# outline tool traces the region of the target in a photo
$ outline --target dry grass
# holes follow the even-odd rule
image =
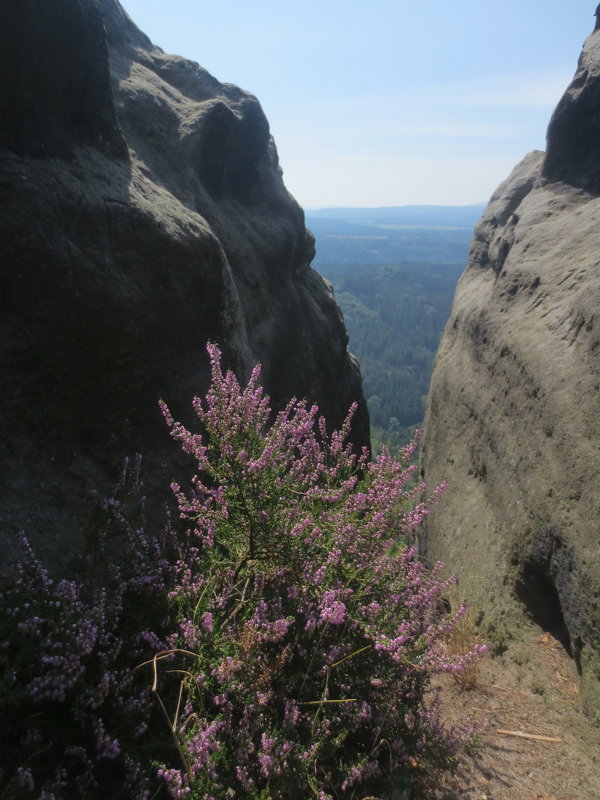
[[[477,613],[472,607],[467,609],[447,639],[447,649],[449,656],[460,657],[470,652],[474,644],[482,644],[476,623]],[[477,659],[460,672],[451,674],[453,679],[462,689],[469,690],[477,687],[480,669],[479,660]],[[452,597],[448,599],[453,608],[458,606],[457,597]]]

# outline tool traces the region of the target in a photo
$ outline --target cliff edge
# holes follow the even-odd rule
[[[575,660],[581,675],[584,704],[591,715],[600,723],[600,315],[600,30],[586,40],[574,79],[558,105],[548,128],[546,153],[529,153],[494,194],[475,232],[466,271],[459,281],[451,314],[436,359],[426,413],[422,457],[423,474],[429,485],[448,478],[451,488],[430,519],[421,547],[431,559],[440,559],[459,574],[460,594],[482,612],[485,629],[499,645],[517,633],[523,619],[530,617],[558,637]]]

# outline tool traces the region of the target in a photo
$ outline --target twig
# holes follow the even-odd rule
[[[154,677],[153,678],[152,691],[156,697],[169,727],[177,749],[191,784],[193,780],[193,776],[190,763],[183,749],[176,727],[172,727],[169,715],[163,701],[158,692],[158,678],[157,661],[163,654],[155,654],[153,661],[152,659]],[[180,700],[181,698],[181,690],[183,686],[183,681],[180,688]],[[179,707],[179,702],[178,707],[176,714],[178,713]]]
[[[197,658],[204,658],[200,654],[187,650],[179,648],[172,648],[172,649],[160,651],[154,655],[152,659],[145,661],[133,668],[129,674],[131,674],[142,667],[153,663],[154,674],[156,675],[156,662],[159,660],[165,659],[176,653],[181,653],[193,656]]]
[[[511,736],[519,738],[555,743],[561,743],[563,739],[534,734],[525,733],[521,731],[511,731],[502,729],[498,729],[494,732],[501,735]]]
[[[359,649],[339,660],[332,664],[331,667],[335,667],[339,665],[348,659],[369,649],[373,646],[372,645],[368,645]]]
[[[311,701],[299,701],[298,705],[318,705],[320,706],[324,704],[341,704],[345,703],[356,702],[358,698],[348,698],[344,699],[323,699]]]
[[[180,683],[179,694],[177,706],[174,716],[172,726],[172,730],[175,731],[177,730],[177,721],[179,716],[179,712],[182,698],[184,686],[184,682],[183,679]]]

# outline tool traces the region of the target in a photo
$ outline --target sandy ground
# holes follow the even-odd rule
[[[444,711],[449,721],[468,714],[487,726],[476,753],[464,757],[456,778],[442,777],[440,788],[426,790],[422,800],[600,800],[600,729],[592,725],[581,711],[578,676],[574,663],[558,641],[549,634],[531,626],[519,643],[512,644],[502,656],[486,656],[479,665],[474,687],[466,690],[450,678],[444,679]],[[533,737],[548,737],[551,741]]]

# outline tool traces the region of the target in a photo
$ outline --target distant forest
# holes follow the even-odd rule
[[[359,358],[371,419],[373,444],[377,448],[383,442],[395,446],[403,444],[422,422],[434,357],[450,310],[456,283],[465,266],[473,229],[483,210],[483,205],[457,208],[425,206],[372,209],[329,209],[306,213],[307,225],[317,238],[316,269],[333,284],[337,301],[343,312],[350,339],[350,350]]]

